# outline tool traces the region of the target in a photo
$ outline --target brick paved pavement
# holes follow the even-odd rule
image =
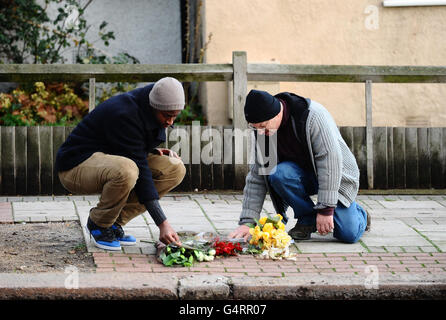
[[[301,274],[315,274],[326,275],[347,274],[367,276],[376,272],[380,275],[409,274],[444,275],[446,280],[446,196],[434,195],[413,196],[401,195],[376,196],[372,195],[360,195],[357,200],[372,216],[372,231],[364,234],[359,243],[353,244],[340,243],[330,235],[323,237],[314,233],[311,240],[293,243],[292,250],[298,253],[297,261],[272,261],[260,260],[250,256],[242,256],[220,259],[210,262],[198,263],[189,268],[167,268],[155,261],[153,241],[158,239],[158,230],[147,212],[132,221],[124,228],[127,233],[135,235],[139,239],[136,247],[124,247],[122,253],[110,253],[94,247],[85,234],[88,251],[93,253],[97,273],[108,272],[134,272],[171,274],[176,276],[189,275],[222,275],[230,277],[250,276],[261,277],[290,277]],[[162,199],[161,204],[170,222],[177,231],[207,231],[222,235],[226,235],[236,227],[241,207],[242,194],[192,194],[172,194]],[[98,196],[70,196],[68,197],[0,197],[0,223],[42,222],[78,220],[84,226],[90,209],[98,200]],[[273,213],[273,206],[268,198],[264,204],[263,214]],[[286,229],[294,227],[295,220],[290,219]],[[292,216],[292,211],[288,210],[288,215]]]
[[[211,262],[198,263],[188,268],[168,268],[158,263],[153,255],[137,254],[95,252],[93,254],[97,268],[97,272],[134,272],[167,273],[174,275],[188,275],[200,273],[209,275],[216,274],[227,276],[285,277],[303,273],[330,274],[344,274],[367,275],[374,272],[384,275],[407,273],[442,274],[446,277],[446,253],[321,253],[313,253],[299,254],[296,261],[276,261],[255,259],[251,256],[243,255],[218,259]]]

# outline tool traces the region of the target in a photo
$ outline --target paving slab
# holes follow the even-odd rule
[[[46,211],[57,210],[75,210],[73,201],[62,201],[58,202],[52,201],[34,201],[32,202],[15,202],[13,203],[13,207],[15,211],[37,211],[37,212],[42,210]]]
[[[428,246],[426,247],[419,247],[422,252],[430,253],[431,252],[438,252],[438,251],[437,247],[432,246]],[[441,251],[445,251],[444,249]],[[436,246],[438,246],[437,243]]]
[[[208,209],[212,209],[213,211],[220,212],[228,212],[226,213],[238,212],[239,215],[242,208],[242,204],[238,205],[223,204],[219,203],[221,204],[202,204],[200,205],[203,210],[207,211]]]
[[[263,209],[267,212],[271,214],[275,214],[276,213],[274,207],[272,203],[272,201],[265,200],[264,204],[263,205]],[[294,215],[291,210],[288,210],[288,215],[293,216],[295,216]],[[291,215],[290,213],[291,211]]]
[[[310,241],[312,240],[306,241],[296,242],[295,244],[299,251],[303,253],[331,253],[360,252],[368,252],[366,248],[363,247],[360,243],[350,244],[343,243],[333,238],[333,240],[326,238],[328,239],[317,241]]]
[[[125,232],[132,235],[138,239],[142,238],[146,238],[150,236],[150,232],[147,225],[145,226],[139,226],[135,227],[129,226],[124,226],[124,228]]]
[[[406,218],[407,217],[401,217],[403,218],[399,218],[399,220],[410,226],[417,226],[421,225],[420,221],[414,217],[410,217]],[[396,217],[394,217],[390,220],[392,220]]]
[[[441,232],[445,234],[445,236],[444,240],[446,240],[446,224],[442,225],[432,224],[421,224],[414,227],[417,231],[422,232]]]
[[[443,206],[446,207],[446,200],[435,200]]]
[[[435,201],[425,201],[427,200],[419,201],[401,201],[398,200],[394,201],[379,201],[380,204],[384,207],[390,209],[443,209],[446,208],[439,203]]]
[[[440,240],[442,241],[435,241],[435,245],[443,252],[446,252],[446,241]]]
[[[200,232],[216,232],[215,228],[213,228],[210,224],[198,225],[198,226],[194,224],[171,224],[174,229],[178,232],[189,232],[191,231],[199,233]],[[159,236],[159,231],[155,231],[158,236]]]
[[[14,221],[19,222],[23,221],[30,222],[44,222],[57,220],[68,221],[77,220],[77,216],[74,204],[72,201],[48,201],[44,202],[40,201],[33,201],[31,202],[12,202],[12,206]]]
[[[372,231],[368,233],[361,239],[367,247],[374,246],[428,246],[431,244],[412,228],[401,221],[394,219],[396,220],[375,221],[373,222]]]
[[[147,226],[147,222],[145,220],[143,215],[141,215],[133,219],[127,223],[126,227],[145,227]]]
[[[434,231],[424,231],[419,233],[423,234],[426,237],[431,241],[435,243],[435,242],[440,241],[446,241],[446,236],[444,232]]]
[[[440,217],[438,218],[446,217],[446,208],[439,209],[425,208],[415,208],[417,209],[409,208],[395,208],[391,209],[385,208],[374,208],[366,210],[371,213],[372,217],[381,218],[404,218],[411,217],[420,218],[433,217],[431,218]]]

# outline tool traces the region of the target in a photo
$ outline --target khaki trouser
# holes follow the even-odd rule
[[[105,154],[101,152],[97,152],[77,166],[70,170],[58,173],[62,185],[69,191],[76,194],[94,194],[101,193],[99,202],[95,207],[90,210],[90,217],[93,222],[101,227],[109,227],[116,222],[122,226],[128,223],[132,219],[146,211],[144,204],[140,204],[134,190],[133,190],[139,175],[139,169],[133,160],[125,157]],[[151,170],[154,183],[160,198],[181,183],[185,175],[186,171],[183,162],[179,159],[162,155],[149,154],[147,158],[148,164]]]

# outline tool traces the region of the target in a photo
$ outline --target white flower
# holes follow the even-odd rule
[[[212,255],[205,255],[204,257],[204,261],[213,261],[214,260],[214,256]]]

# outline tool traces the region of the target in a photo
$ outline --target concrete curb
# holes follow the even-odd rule
[[[340,275],[329,276],[317,275],[310,275],[306,274],[297,276],[275,279],[260,278],[256,280],[252,279],[236,278],[232,279],[233,284],[232,299],[256,300],[267,299],[300,299],[304,300],[323,299],[330,300],[371,299],[383,300],[394,299],[446,299],[446,280],[441,276],[438,277],[434,276],[427,279],[425,276],[417,275],[403,276],[397,275],[381,277],[375,282],[365,278],[364,276]]]
[[[10,274],[0,274],[0,299],[23,299],[40,300],[47,299],[51,300],[56,299],[79,299],[83,300],[92,299],[159,299],[168,300],[177,299],[177,293],[178,279],[172,276],[152,274],[141,274],[119,273],[114,272],[98,274],[92,273],[67,274],[63,273]]]
[[[62,273],[12,274],[0,274],[0,299],[5,300],[17,299],[36,300],[81,300],[112,299],[129,300],[133,299],[168,300],[275,300],[300,299],[304,300],[323,299],[375,299],[380,300],[397,299],[446,299],[446,279],[442,276],[431,275],[427,277],[423,275],[399,275],[380,277],[374,288],[369,288],[364,276],[341,275],[327,276],[308,274],[284,278],[258,277],[233,277],[202,275],[194,275],[183,277],[161,274],[133,273],[120,273],[114,272],[97,274],[93,273],[66,274]]]

